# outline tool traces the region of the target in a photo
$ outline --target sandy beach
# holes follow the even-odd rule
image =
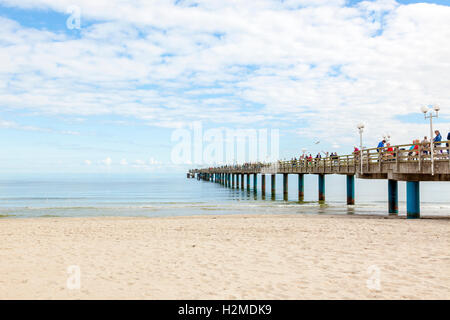
[[[0,219],[0,299],[450,299],[450,219],[407,220],[400,218],[306,215],[253,215],[249,216],[205,216],[158,218],[52,218]],[[79,276],[73,280],[79,270]]]

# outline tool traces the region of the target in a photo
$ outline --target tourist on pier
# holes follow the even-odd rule
[[[439,131],[440,130],[435,130],[436,137],[432,140],[435,142],[439,142],[442,141],[442,137]]]
[[[409,157],[412,157],[412,159],[416,159],[415,158],[418,154],[418,150],[420,141],[418,140],[413,140],[413,143],[410,148],[408,154]]]
[[[321,158],[321,156],[320,152],[316,155],[315,160],[316,164]]]
[[[429,148],[430,144],[430,143],[427,138],[427,136],[425,136],[423,140],[421,142],[423,148],[425,149]],[[424,149],[423,154],[427,155],[429,153],[427,152],[429,151],[425,150]]]
[[[358,147],[354,146],[354,148],[353,155],[355,160],[358,161],[359,161],[360,155],[360,151]]]
[[[387,149],[386,151],[385,158],[388,160],[392,160],[396,157],[395,156],[394,150],[390,143],[387,143],[386,145]]]
[[[383,148],[384,148],[386,141],[387,140],[382,139],[384,140],[380,141],[377,147],[377,152],[380,152],[380,149]]]
[[[335,153],[331,153],[331,159],[332,159],[334,164],[337,164],[339,159],[339,158],[337,154],[337,152],[333,152]]]
[[[442,137],[439,131],[440,130],[435,130],[436,137],[433,140],[435,148],[436,147],[440,147],[441,145],[441,143],[438,143],[442,141]],[[442,153],[442,150],[440,150],[440,153]]]

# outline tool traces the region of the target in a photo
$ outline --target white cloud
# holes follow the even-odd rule
[[[86,160],[84,161],[85,165],[86,165],[90,166],[92,163],[92,161],[90,160]]]
[[[110,165],[111,167],[112,161],[113,160],[109,157],[108,157],[105,159],[100,161],[100,163],[104,165],[109,167]]]
[[[120,161],[120,165],[125,166],[129,165],[128,164],[127,160],[125,159],[123,159]]]
[[[11,20],[0,17],[0,97],[3,105],[11,109],[26,109],[37,113],[71,115],[75,117],[106,114],[143,119],[150,125],[175,128],[195,120],[219,123],[257,125],[302,126],[302,134],[340,145],[352,144],[356,136],[355,125],[363,119],[367,124],[366,139],[376,140],[384,132],[390,131],[399,141],[411,139],[411,132],[426,132],[426,125],[404,124],[396,117],[418,112],[420,104],[437,101],[441,103],[443,117],[450,115],[450,99],[448,92],[450,81],[450,7],[427,4],[400,5],[392,0],[365,1],[354,7],[343,7],[345,1],[317,1],[293,0],[281,2],[268,0],[252,1],[232,1],[206,0],[182,2],[177,6],[171,1],[120,1],[26,0],[21,2],[0,0],[0,3],[27,8],[48,8],[64,13],[69,5],[78,5],[82,10],[82,22],[92,18],[103,22],[87,27],[82,24],[80,40],[63,34],[26,28]]]

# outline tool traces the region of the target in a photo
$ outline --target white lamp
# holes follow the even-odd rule
[[[429,111],[429,110],[428,106],[424,105],[421,107],[421,112],[425,114]]]

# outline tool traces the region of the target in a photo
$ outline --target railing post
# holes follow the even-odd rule
[[[422,144],[420,143],[418,147],[418,154],[419,168],[419,172],[423,171],[422,170],[422,152],[423,154],[422,148]]]
[[[398,152],[398,148],[396,148],[397,152],[395,162],[396,160],[396,169],[398,173],[399,165],[399,161]]]

